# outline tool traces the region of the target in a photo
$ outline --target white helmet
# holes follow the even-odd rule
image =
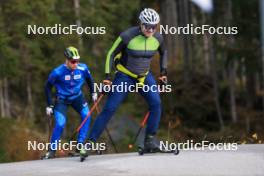
[[[159,23],[160,19],[159,14],[154,10],[150,8],[146,8],[142,11],[141,12],[139,16],[139,20],[140,20],[142,24],[148,24],[155,25]]]

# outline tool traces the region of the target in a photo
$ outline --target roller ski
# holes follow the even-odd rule
[[[149,153],[172,153],[176,155],[180,154],[178,149],[174,150],[170,150],[160,149],[160,147],[154,139],[154,136],[150,135],[148,135],[145,137],[144,146],[138,146],[138,153],[139,155],[143,155]]]
[[[41,158],[41,160],[52,159],[57,158],[72,157],[79,157],[80,155],[80,151],[76,149],[75,152],[72,152],[66,153],[63,155],[59,155],[57,156],[55,155],[56,151],[51,151],[53,150],[48,151],[45,155],[41,156],[40,160]]]
[[[174,150],[167,150],[153,149],[155,150],[151,149],[147,149],[142,146],[138,146],[138,154],[141,155],[152,153],[172,153],[176,155],[180,154],[179,153],[179,150],[178,149]]]
[[[45,155],[41,156],[41,158],[39,159],[43,160],[56,158],[55,157],[55,151],[49,150],[51,151],[48,151]]]

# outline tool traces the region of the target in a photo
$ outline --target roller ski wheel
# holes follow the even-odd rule
[[[174,150],[161,150],[156,148],[154,149],[145,149],[144,147],[140,146],[138,148],[138,154],[141,155],[155,153],[174,153],[172,154],[177,155],[179,154],[179,150],[178,149]]]
[[[173,150],[160,150],[156,153],[173,153],[174,155],[178,155],[179,154],[179,150],[177,149]]]
[[[177,155],[181,152],[179,151],[181,150],[177,149],[175,150],[174,151],[174,155]]]
[[[48,151],[46,154],[40,157],[41,160],[52,159],[56,158],[55,157],[55,151]]]
[[[82,149],[80,152],[80,162],[81,162],[85,161],[88,156],[88,154],[86,150]]]
[[[144,147],[143,149],[140,145],[138,148],[138,154],[140,155],[144,155]]]
[[[85,161],[86,157],[82,156],[80,156],[80,162],[81,162]]]

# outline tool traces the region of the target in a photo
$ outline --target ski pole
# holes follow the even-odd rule
[[[50,116],[49,115],[45,115],[47,116],[45,117],[47,121],[48,125],[48,134],[47,143],[50,143],[51,138],[52,124],[52,120]],[[44,158],[45,155],[44,155],[42,156],[40,157],[43,158]]]
[[[107,127],[105,129],[108,136],[110,140],[110,143],[111,141],[113,148],[114,146],[115,153],[118,153],[118,151],[114,142]]]
[[[105,129],[109,139],[115,151],[115,153],[118,153],[118,151],[115,144],[109,131],[107,127],[107,125]],[[96,108],[97,114],[99,114],[99,110],[100,111],[97,105]]]
[[[139,128],[135,137],[133,143],[129,145],[129,149],[130,147],[131,149],[136,142],[139,135],[147,120],[149,116],[150,112],[148,111],[145,115],[143,120],[140,125],[140,128]]]
[[[48,131],[49,129],[48,134],[48,142],[50,142],[51,138],[52,125],[52,121],[51,117],[48,117]]]
[[[128,146],[131,150],[133,147],[133,146],[136,142],[139,135],[147,120],[149,116],[150,112],[148,111],[145,115],[143,120],[140,125],[140,128],[138,130],[133,142],[133,144],[129,144],[129,146]],[[160,79],[162,85],[163,84],[167,84],[167,82],[165,83],[161,80]]]
[[[140,127],[137,132],[137,133],[133,142],[133,144],[131,144],[129,144],[129,148],[133,148],[133,145],[134,143],[135,144],[139,135],[147,120],[149,116],[150,112],[148,111],[145,115],[143,120],[140,125]]]
[[[91,108],[90,110],[83,121],[82,122],[73,134],[71,138],[70,137],[70,142],[74,137],[80,130],[88,119],[92,113],[96,108],[98,104],[101,100],[104,95],[105,94],[101,94],[97,100]]]

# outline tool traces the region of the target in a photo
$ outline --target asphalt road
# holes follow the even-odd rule
[[[85,162],[81,163],[78,157],[72,158],[63,158],[47,160],[29,161],[0,164],[0,176],[74,176],[78,175],[101,176],[107,175],[108,176],[135,176],[139,175],[150,176],[173,176],[184,175],[188,176],[193,175],[197,176],[232,175],[240,175],[251,176],[255,175],[264,176],[264,144],[257,144],[255,145],[243,145],[239,146],[237,151],[211,151],[207,150],[203,151],[181,151],[180,155],[166,154],[151,154],[140,156],[136,153],[116,154],[100,155],[89,156]]]

